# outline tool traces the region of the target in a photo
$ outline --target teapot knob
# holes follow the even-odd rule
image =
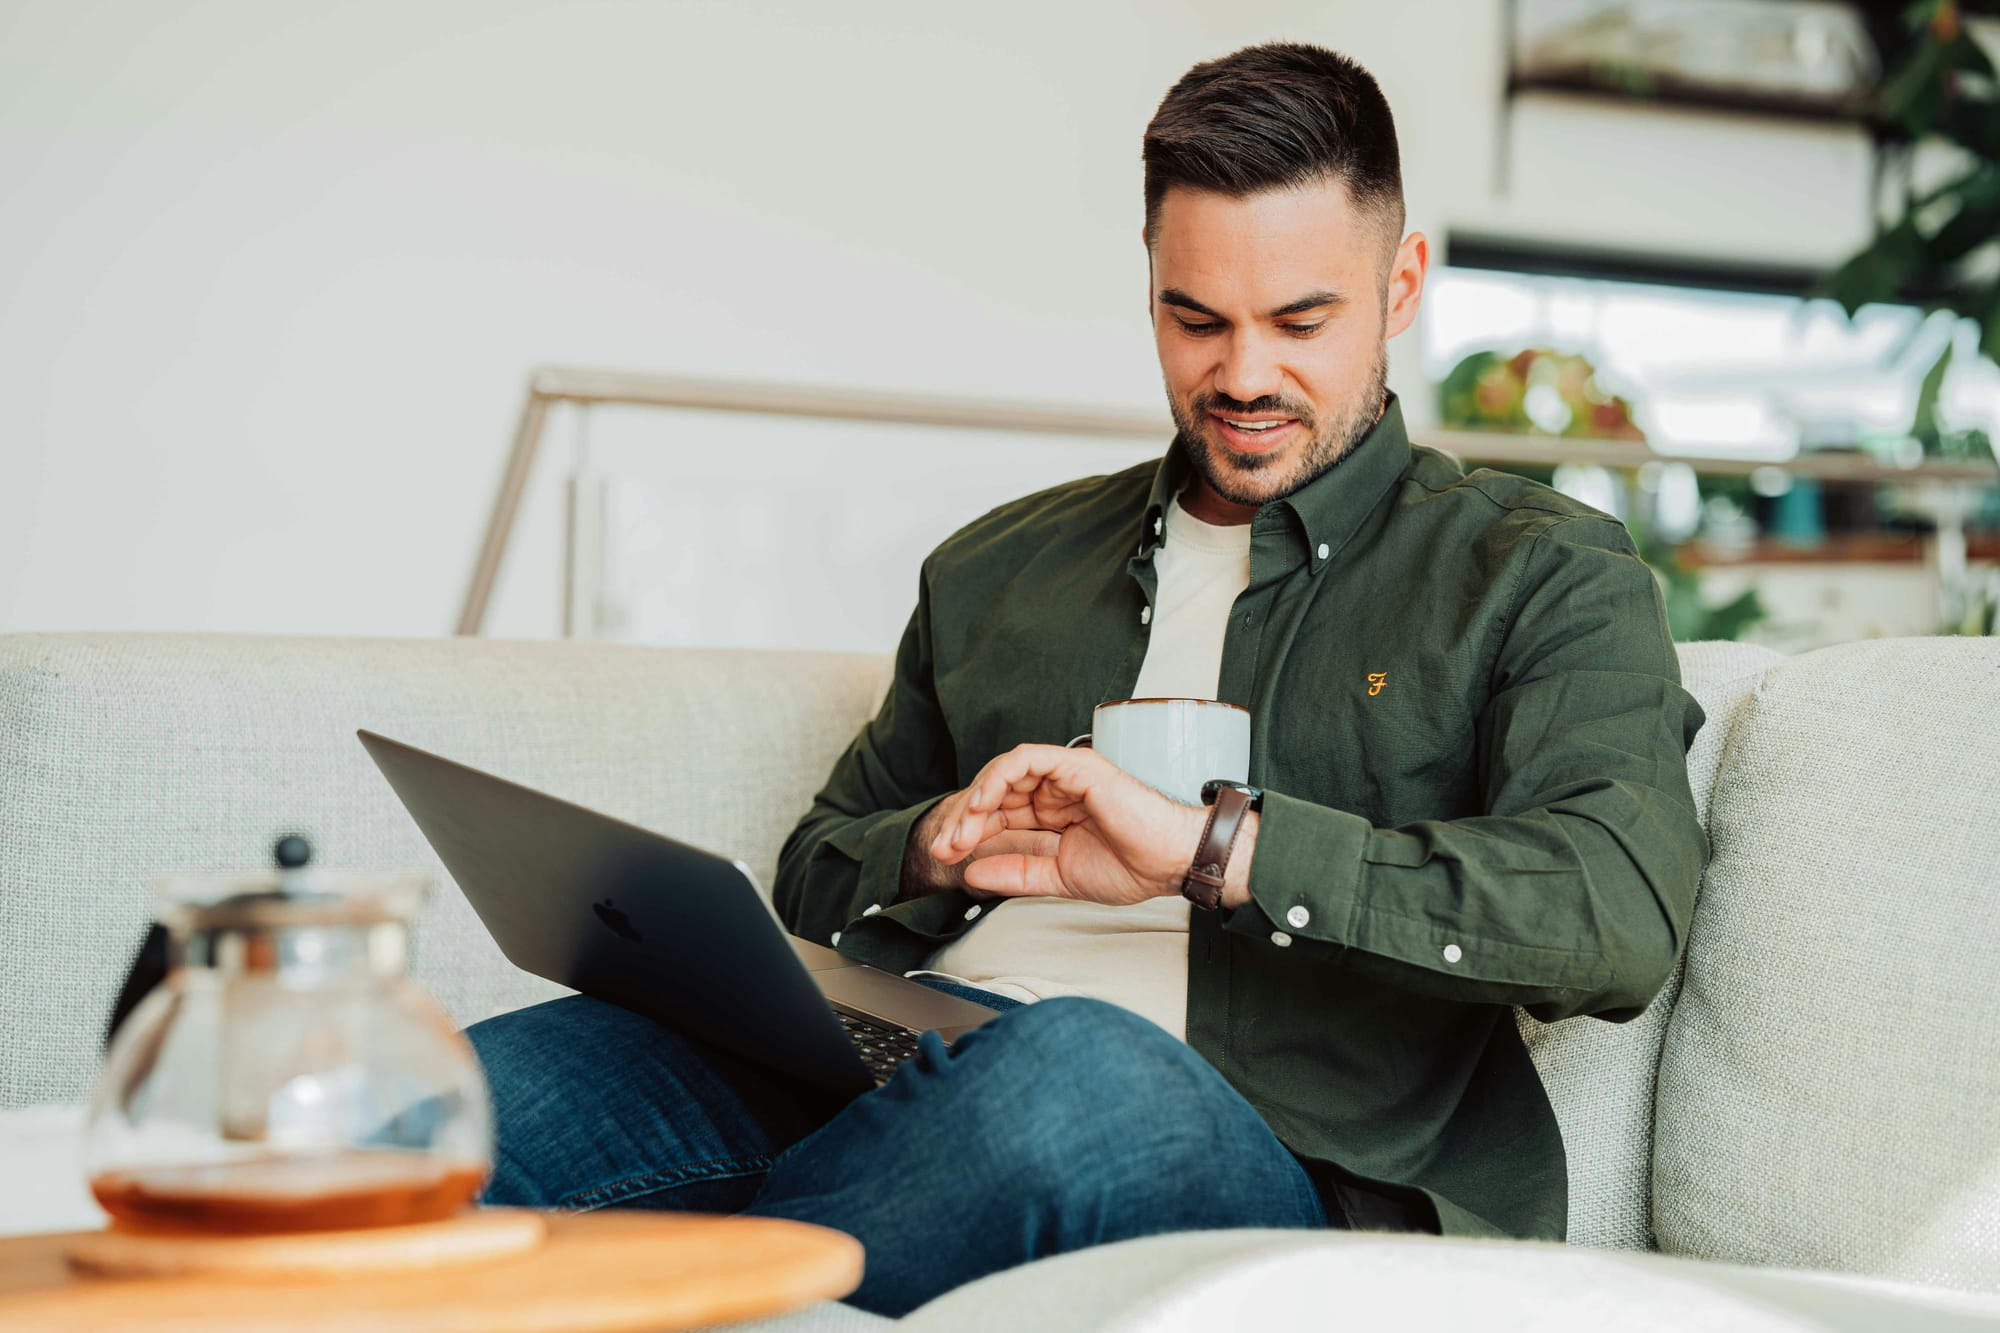
[[[311,860],[312,850],[308,841],[298,834],[280,836],[274,847],[274,856],[279,869],[296,869],[304,866]]]

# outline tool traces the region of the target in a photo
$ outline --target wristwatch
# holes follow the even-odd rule
[[[1210,812],[1193,861],[1183,880],[1182,894],[1198,907],[1212,911],[1220,908],[1229,855],[1245,814],[1261,808],[1263,792],[1254,786],[1228,779],[1213,779],[1203,784],[1201,795]]]

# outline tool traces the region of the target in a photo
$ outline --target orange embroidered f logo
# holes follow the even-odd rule
[[[1368,695],[1372,697],[1380,694],[1386,683],[1386,672],[1378,672],[1376,673],[1368,673],[1367,678],[1369,682]]]

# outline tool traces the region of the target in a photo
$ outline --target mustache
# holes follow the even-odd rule
[[[1198,413],[1224,415],[1282,414],[1296,418],[1303,424],[1311,425],[1310,409],[1275,395],[1265,395],[1246,403],[1223,394],[1204,391],[1192,400],[1191,406]]]

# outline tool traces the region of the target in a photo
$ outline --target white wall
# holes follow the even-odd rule
[[[1565,106],[1523,108],[1510,198],[1491,195],[1498,8],[1493,0],[927,3],[611,3],[606,0],[284,0],[0,0],[0,629],[155,629],[432,635],[452,623],[528,367],[561,362],[1156,406],[1139,242],[1139,133],[1160,95],[1185,66],[1252,40],[1292,36],[1344,48],[1378,73],[1399,116],[1413,224],[1439,232],[1452,221],[1606,242],[1832,259],[1861,229],[1859,144],[1846,133]],[[591,427],[596,459],[659,486],[621,576],[681,591],[647,615],[647,638],[882,645],[906,614],[916,557],[938,535],[998,499],[1149,451],[1025,449],[997,441],[600,414]],[[554,633],[562,447],[537,481],[488,628],[499,634]],[[1418,421],[1428,413],[1408,337],[1393,372]]]

